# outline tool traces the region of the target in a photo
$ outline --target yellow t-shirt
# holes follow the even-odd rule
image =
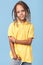
[[[33,25],[29,22],[25,21],[27,22],[21,23],[20,22],[16,23],[12,22],[9,27],[8,32],[8,36],[12,36],[18,40],[27,40],[29,38],[34,38],[34,29]],[[23,62],[27,62],[31,63],[32,61],[32,49],[31,45],[22,45],[18,43],[19,44],[14,43],[15,49],[16,54],[21,57],[22,61]],[[10,57],[13,58],[13,56],[11,50],[10,51]],[[18,25],[17,26],[17,24],[18,24]]]

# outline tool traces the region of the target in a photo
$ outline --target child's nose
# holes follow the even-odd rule
[[[21,10],[20,15],[22,15],[23,14]]]

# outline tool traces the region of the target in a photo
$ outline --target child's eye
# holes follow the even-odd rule
[[[17,13],[20,13],[20,11],[17,11]]]
[[[26,10],[20,10],[22,11],[17,11],[17,13],[24,12]]]
[[[23,12],[26,10],[21,10]]]

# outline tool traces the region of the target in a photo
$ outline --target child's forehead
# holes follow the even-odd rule
[[[19,4],[18,3],[16,7],[19,7],[17,8],[22,7],[23,9],[23,5]]]
[[[24,9],[25,8],[21,5],[19,3],[16,7],[16,10],[20,9]]]

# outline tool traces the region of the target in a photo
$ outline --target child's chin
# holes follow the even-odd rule
[[[22,18],[21,21],[25,20],[26,19]]]

